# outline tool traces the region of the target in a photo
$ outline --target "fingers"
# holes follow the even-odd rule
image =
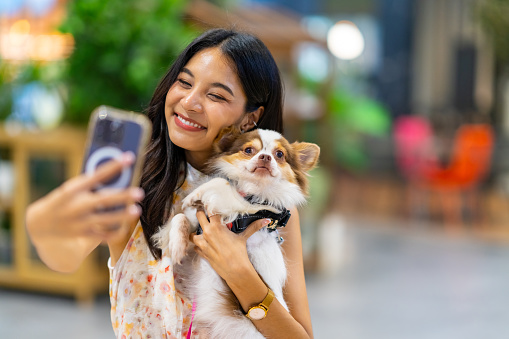
[[[131,188],[124,190],[106,190],[108,189],[101,190],[95,193],[90,193],[88,199],[81,204],[80,209],[85,212],[94,211],[100,209],[105,209],[123,205],[125,206],[130,205],[136,202],[140,202],[144,197],[144,193],[143,189],[137,187],[135,188]]]
[[[198,210],[196,214],[198,221],[204,231],[206,227],[213,223],[221,224],[221,216],[216,214],[216,215],[207,216],[204,210]]]
[[[199,223],[203,230],[204,225],[209,223],[209,220],[208,220],[206,215],[204,211],[202,210],[198,210],[196,214],[197,218]]]
[[[69,194],[74,194],[78,191],[83,190],[89,190],[119,174],[124,167],[128,167],[134,163],[135,157],[132,152],[124,152],[120,158],[109,161],[98,167],[94,173],[90,175],[82,175],[67,182],[62,188]]]
[[[255,221],[248,226],[244,232],[239,234],[247,240],[248,238],[259,230],[267,225],[271,222],[271,219],[262,219]],[[208,220],[206,215],[204,211],[198,210],[196,214],[198,220],[204,232],[212,223],[216,223],[220,224],[221,220],[220,215],[213,215],[209,217],[210,221]],[[190,238],[191,241],[196,242]]]
[[[200,240],[204,237],[201,235],[197,235],[196,233],[192,233],[190,234],[189,235],[189,240],[194,244],[197,246],[198,246],[197,243],[201,241]]]
[[[82,222],[87,225],[94,225],[89,227],[89,231],[95,234],[103,235],[109,232],[114,232],[118,230],[122,224],[126,223],[129,224],[134,221],[138,219],[141,213],[141,207],[134,205],[129,205],[128,207],[121,210],[114,211],[110,212],[105,212],[93,213],[84,218]]]
[[[251,223],[241,234],[246,240],[255,233],[267,225],[271,222],[271,219],[261,219]]]
[[[202,210],[198,210],[196,214],[199,223],[202,229],[203,233],[199,235],[196,234],[196,232],[189,234],[189,240],[194,243],[197,247],[201,249],[208,244],[208,238],[210,241],[211,231],[211,227],[214,223],[214,225],[221,225],[221,219],[220,215],[213,215],[207,218],[206,213]],[[209,236],[205,239],[204,235],[206,232]],[[214,238],[214,236],[211,237]]]
[[[198,235],[195,233],[191,233],[189,236],[189,240],[195,245],[194,249],[200,256],[205,257],[205,253],[204,249],[207,248],[208,244],[207,240],[205,239],[203,235]]]

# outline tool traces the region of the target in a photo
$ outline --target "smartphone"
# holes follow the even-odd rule
[[[144,115],[137,113],[124,111],[119,109],[107,106],[100,106],[93,111],[91,116],[88,131],[87,141],[82,170],[83,173],[91,174],[101,165],[111,160],[119,158],[125,152],[130,151],[135,154],[136,159],[132,166],[124,168],[121,173],[109,180],[98,185],[94,190],[98,190],[106,188],[119,189],[123,189],[132,186],[138,186],[140,183],[142,167],[144,162],[146,147],[150,137],[152,128],[150,120]]]

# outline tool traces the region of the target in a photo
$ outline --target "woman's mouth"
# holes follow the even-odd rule
[[[175,121],[176,125],[183,129],[190,131],[201,131],[206,129],[205,127],[190,119],[185,118],[180,115],[176,113],[175,114]]]

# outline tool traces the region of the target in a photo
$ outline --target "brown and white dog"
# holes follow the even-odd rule
[[[300,142],[290,143],[280,134],[274,131],[260,129],[242,134],[235,128],[230,127],[223,130],[214,143],[214,153],[207,165],[207,172],[213,178],[194,189],[183,201],[183,212],[176,215],[154,236],[160,248],[168,246],[175,272],[179,276],[177,288],[197,303],[193,326],[211,338],[263,338],[251,321],[241,313],[238,302],[227,285],[205,260],[198,257],[189,245],[189,234],[196,231],[199,226],[196,214],[198,208],[203,208],[208,215],[221,215],[223,224],[227,225],[248,214],[251,215],[263,210],[275,213],[279,213],[291,207],[304,204],[307,193],[307,172],[315,166],[321,149],[315,144]],[[283,297],[283,288],[286,280],[287,272],[278,233],[264,228],[251,236],[247,242],[248,255],[254,267],[265,282],[273,291],[279,302],[288,309]]]

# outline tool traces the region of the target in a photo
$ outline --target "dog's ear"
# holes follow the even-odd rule
[[[319,156],[320,152],[320,148],[316,144],[303,142],[295,142],[291,144],[291,145],[295,151],[298,156],[302,171],[308,171],[315,167],[318,161]]]
[[[240,136],[241,132],[238,126],[233,125],[224,128],[220,131],[214,142],[215,147],[217,152],[221,153],[226,151],[230,149],[236,139]]]

